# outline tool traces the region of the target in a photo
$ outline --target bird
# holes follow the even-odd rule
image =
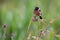
[[[34,12],[33,11],[35,19],[37,16],[41,19],[44,19],[42,17],[42,13],[40,8],[39,7],[35,7]]]

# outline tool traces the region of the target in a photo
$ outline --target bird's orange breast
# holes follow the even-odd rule
[[[33,13],[37,16],[39,16],[41,14],[37,11],[36,11]]]

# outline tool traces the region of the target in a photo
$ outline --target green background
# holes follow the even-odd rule
[[[49,36],[45,35],[45,37],[41,38],[42,40],[47,40],[48,39],[48,40],[60,40],[60,37],[56,37],[53,35],[53,33],[57,34],[57,35],[60,34],[60,18],[57,17],[57,16],[60,16],[60,0],[0,0],[0,40],[3,40],[3,39],[5,40],[12,40],[11,38],[11,33],[14,33],[14,39],[13,40],[25,40],[31,30],[32,31],[32,35],[34,35],[35,36],[38,35],[38,31],[39,29],[38,29],[38,25],[40,29],[42,29],[45,28],[45,24],[48,24],[50,22],[51,19],[57,19],[52,24],[49,24],[48,28],[47,29],[50,30],[50,33],[48,33],[49,34]],[[44,23],[42,23],[39,21],[31,23],[31,25],[30,25],[30,22],[32,22],[32,20],[31,20],[34,14],[33,13],[34,8],[37,6],[41,8],[42,11],[42,17],[43,17],[43,19],[45,19],[46,20],[46,23],[45,24]],[[6,31],[6,39],[4,39],[3,34],[4,34],[4,29],[3,26],[5,23],[7,27],[7,29],[5,30]],[[27,29],[29,28],[32,27],[33,29]],[[30,40],[35,40],[31,38]],[[45,37],[49,37],[49,38],[45,38]],[[27,31],[28,31],[28,34]],[[29,25],[30,25],[30,26]],[[45,38],[45,39],[44,38]]]

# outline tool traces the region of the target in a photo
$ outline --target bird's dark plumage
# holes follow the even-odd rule
[[[35,11],[39,9],[39,7],[35,7],[34,11],[35,9]]]

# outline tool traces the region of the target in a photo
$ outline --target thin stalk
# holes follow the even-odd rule
[[[11,40],[14,40],[14,33],[12,33],[11,36]]]
[[[6,35],[7,25],[5,23],[3,26],[4,32],[3,36],[3,40],[6,40]]]
[[[3,40],[6,40],[6,28],[4,29]]]
[[[28,33],[30,28],[32,24],[32,18],[29,23],[27,33]]]
[[[32,34],[32,27],[31,26],[32,25],[32,17],[31,19],[28,26],[28,30],[27,30],[28,35],[27,35],[27,40],[30,40],[31,34]],[[30,30],[30,33],[29,30]],[[31,29],[30,28],[31,28]]]

